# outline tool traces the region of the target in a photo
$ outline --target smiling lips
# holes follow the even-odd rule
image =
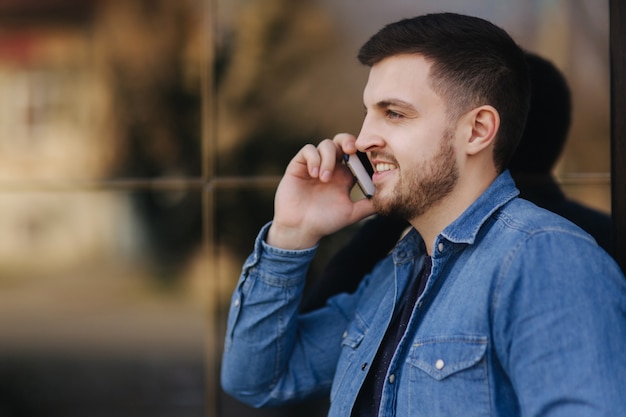
[[[389,163],[376,163],[374,167],[376,172],[383,172],[392,170],[397,168],[396,165]]]

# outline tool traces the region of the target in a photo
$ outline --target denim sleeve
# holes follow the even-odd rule
[[[538,233],[521,242],[505,261],[493,307],[494,341],[498,357],[509,377],[517,395],[522,416],[558,416],[569,417],[626,415],[626,402],[624,398],[626,375],[626,280],[615,262],[590,240],[563,233]]]
[[[294,251],[283,250],[269,246],[264,241],[269,224],[262,229],[256,240],[254,250],[245,263],[237,286],[232,297],[228,318],[221,376],[222,386],[226,392],[243,402],[256,407],[281,404],[329,391],[340,348],[341,333],[345,330],[346,320],[330,307],[304,315],[297,315],[308,267],[317,248]]]

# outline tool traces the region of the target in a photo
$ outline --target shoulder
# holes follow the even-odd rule
[[[526,278],[532,282],[539,282],[537,277],[544,277],[544,281],[555,283],[561,281],[564,286],[569,286],[574,282],[580,281],[582,286],[595,282],[605,276],[619,286],[623,286],[624,277],[616,263],[606,251],[599,246],[592,236],[569,220],[517,197],[512,200],[495,214],[490,225],[486,229],[483,242],[489,251],[499,257],[499,279],[509,281],[518,278]],[[585,282],[585,278],[589,278],[589,282]]]
[[[495,218],[507,229],[528,236],[551,234],[558,235],[563,238],[570,236],[568,239],[578,240],[579,239],[587,241],[592,244],[594,243],[593,237],[571,221],[559,215],[538,206],[529,201],[519,198],[515,198],[505,205],[501,210],[497,212]]]
[[[497,214],[491,232],[497,234],[500,245],[505,247],[502,256],[497,279],[501,294],[510,291],[519,295],[519,289],[543,299],[542,294],[546,294],[586,298],[593,293],[601,299],[619,294],[621,304],[626,298],[626,280],[618,265],[610,255],[596,243],[593,237],[576,225],[568,220],[522,199],[515,199]]]

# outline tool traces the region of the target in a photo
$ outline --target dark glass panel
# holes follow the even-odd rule
[[[88,410],[97,410],[96,415],[150,416],[159,415],[202,416],[205,408],[206,290],[208,277],[203,270],[204,254],[200,239],[201,220],[199,206],[202,197],[199,191],[171,190],[146,192],[101,190],[97,191],[20,192],[0,193],[0,341],[0,395],[5,396],[0,403],[15,415],[77,416],[91,414]]]
[[[201,175],[201,80],[206,52],[202,31],[210,30],[202,26],[203,2],[161,0],[149,2],[107,1],[85,1],[87,14],[73,13],[72,1],[42,2],[42,5],[1,2],[0,17],[5,23],[0,34],[0,181],[88,180],[127,177],[180,177]]]

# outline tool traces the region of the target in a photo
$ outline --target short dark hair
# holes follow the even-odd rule
[[[368,40],[360,49],[358,58],[361,63],[370,67],[388,57],[403,54],[418,54],[432,62],[430,78],[432,87],[446,102],[449,116],[456,118],[475,107],[486,104],[491,105],[498,111],[501,121],[494,148],[494,163],[499,173],[506,169],[523,132],[529,103],[529,84],[524,52],[504,30],[481,18],[451,13],[435,13],[402,20],[386,26]]]

